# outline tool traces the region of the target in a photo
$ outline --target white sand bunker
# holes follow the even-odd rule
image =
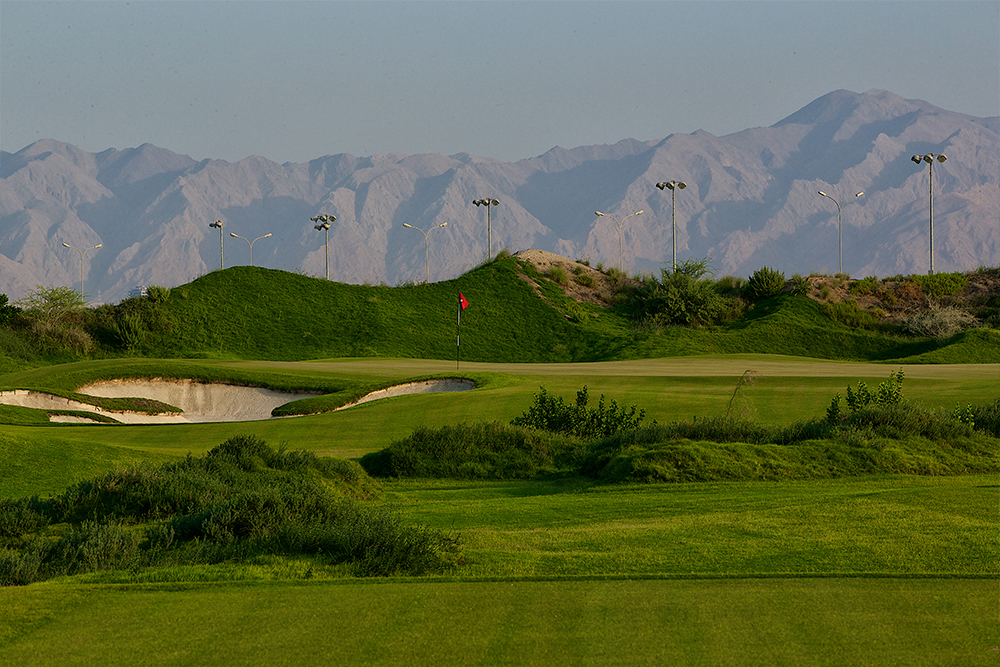
[[[112,398],[136,397],[152,399],[183,409],[183,414],[148,415],[137,413],[105,413],[124,423],[175,423],[253,421],[270,419],[272,410],[291,401],[320,394],[307,392],[287,392],[258,387],[239,386],[215,383],[203,383],[186,380],[153,379],[149,380],[116,380],[99,382],[81,387],[77,392],[93,396]]]
[[[414,382],[398,385],[369,393],[356,401],[336,409],[341,410],[372,401],[397,396],[420,393],[467,391],[475,388],[475,384],[472,380],[457,378],[447,378]]]

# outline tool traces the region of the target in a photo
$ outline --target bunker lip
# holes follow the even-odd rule
[[[272,410],[291,401],[322,394],[314,392],[297,392],[279,391],[267,388],[160,378],[142,380],[126,379],[97,382],[79,388],[77,392],[93,396],[111,398],[148,398],[181,408],[184,412],[155,415],[132,412],[119,412],[45,393],[28,390],[0,391],[0,403],[52,411],[72,410],[104,414],[126,424],[177,424],[182,423],[255,421],[272,419]],[[406,383],[372,392],[338,410],[379,399],[409,394],[468,390],[475,388],[475,383],[470,380],[451,378]],[[80,417],[52,415],[49,421],[67,423],[97,423]]]
[[[419,381],[401,384],[374,391],[367,394],[355,401],[336,408],[337,411],[353,407],[365,403],[385,398],[411,394],[424,393],[467,391],[476,388],[475,382],[462,378],[445,378]]]

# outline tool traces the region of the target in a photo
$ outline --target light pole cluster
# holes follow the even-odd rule
[[[935,161],[941,163],[945,162],[947,158],[944,154],[928,153],[924,155],[915,155],[910,159],[918,165],[925,162],[929,165],[930,223],[930,250],[929,273],[933,273],[933,165]],[[676,233],[676,191],[685,189],[687,185],[684,181],[671,180],[655,183],[656,187],[661,190],[669,189],[671,193],[671,226],[672,248],[671,263],[673,272],[677,270]],[[864,190],[840,201],[820,189],[817,194],[834,202],[838,210],[838,229],[839,271],[843,274],[843,247],[842,208],[844,204],[864,195]],[[338,220],[334,214],[320,214],[310,218],[316,230],[325,232],[326,278],[329,281],[329,231],[332,223]],[[491,208],[499,205],[500,201],[496,198],[482,198],[473,200],[472,204],[478,207],[485,206],[487,214],[488,258],[493,257],[492,238]],[[619,218],[600,211],[595,211],[595,216],[612,218],[617,225],[619,237],[619,271],[623,271],[623,226],[627,218],[644,214],[642,209]],[[429,282],[429,246],[428,235],[431,230],[447,226],[445,222],[425,230],[405,222],[402,226],[420,231],[424,237],[425,245],[425,282]],[[220,235],[220,268],[224,268],[223,221],[219,220],[208,226],[219,229]],[[230,237],[241,238],[248,243],[250,250],[250,265],[253,266],[253,246],[259,239],[271,237],[271,232],[251,241],[231,231]],[[88,250],[102,248],[101,244],[82,251],[63,242],[66,247],[76,249],[81,255],[81,293],[83,289],[83,265],[84,253]]]
[[[220,235],[220,269],[224,269],[224,248],[223,229],[224,223],[220,219],[215,222],[209,224],[210,228],[218,228]]]
[[[103,244],[100,243],[92,247],[86,248],[82,250],[64,242],[61,244],[67,248],[73,249],[80,253],[81,259],[81,265],[80,269],[81,273],[81,291],[80,289],[81,298],[85,299],[84,280],[84,258],[87,251],[103,248]]]
[[[487,199],[475,199],[472,203],[478,207],[482,205],[486,207],[488,222],[488,249],[487,258],[492,258],[491,222],[490,212],[491,208],[499,205],[499,200],[495,198],[491,198]]]
[[[666,182],[660,182],[655,185],[662,191],[665,188],[670,189],[672,202],[672,271],[676,272],[677,263],[676,262],[676,217],[675,196],[678,189],[682,190],[687,187],[686,183],[682,181],[673,180]]]
[[[329,280],[329,230],[332,222],[336,222],[336,216],[332,215],[322,214],[310,218],[311,221],[315,223],[314,229],[318,231],[322,230],[325,232],[326,240],[326,280]]]
[[[922,162],[926,162],[929,166],[929,217],[930,221],[929,234],[929,268],[928,275],[933,274],[933,167],[934,161],[941,163],[946,161],[947,157],[942,154],[929,153],[924,155],[913,155],[910,160],[918,165]]]

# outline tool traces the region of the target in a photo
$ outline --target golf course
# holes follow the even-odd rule
[[[965,307],[977,325],[925,336],[881,311],[867,319],[813,299],[808,280],[784,281],[768,292],[698,274],[650,279],[585,268],[542,272],[522,258],[502,256],[448,282],[394,286],[348,285],[270,269],[236,267],[120,304],[46,315],[27,303],[0,328],[0,665],[769,665],[996,665],[1000,655],[1000,337],[996,291],[961,303],[938,282],[900,277],[883,285],[887,298],[919,284],[938,310]],[[998,268],[978,274],[997,283]]]

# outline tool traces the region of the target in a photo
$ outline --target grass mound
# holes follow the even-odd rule
[[[362,467],[375,477],[426,477],[472,479],[528,479],[574,469],[585,450],[581,442],[572,437],[493,422],[456,425],[433,429],[421,428],[408,437],[382,450],[365,455],[360,461]]]
[[[943,475],[1000,471],[1000,442],[991,434],[941,412],[906,403],[861,409],[844,422],[813,421],[780,428],[749,421],[720,418],[652,426],[632,432],[618,434],[595,444],[581,466],[582,474],[609,482],[673,482],[762,479],[767,480],[832,478],[874,474],[910,474]]]
[[[73,486],[63,493],[51,498],[0,499],[0,585],[16,585],[63,575],[72,575],[98,571],[244,561],[270,555],[308,557],[320,565],[339,565],[355,576],[438,573],[455,565],[462,556],[457,542],[440,531],[403,524],[391,514],[364,505],[356,499],[370,496],[376,489],[373,480],[355,463],[333,459],[320,459],[311,453],[275,451],[253,436],[238,436],[220,445],[201,458],[188,457],[177,463],[121,469]]]

